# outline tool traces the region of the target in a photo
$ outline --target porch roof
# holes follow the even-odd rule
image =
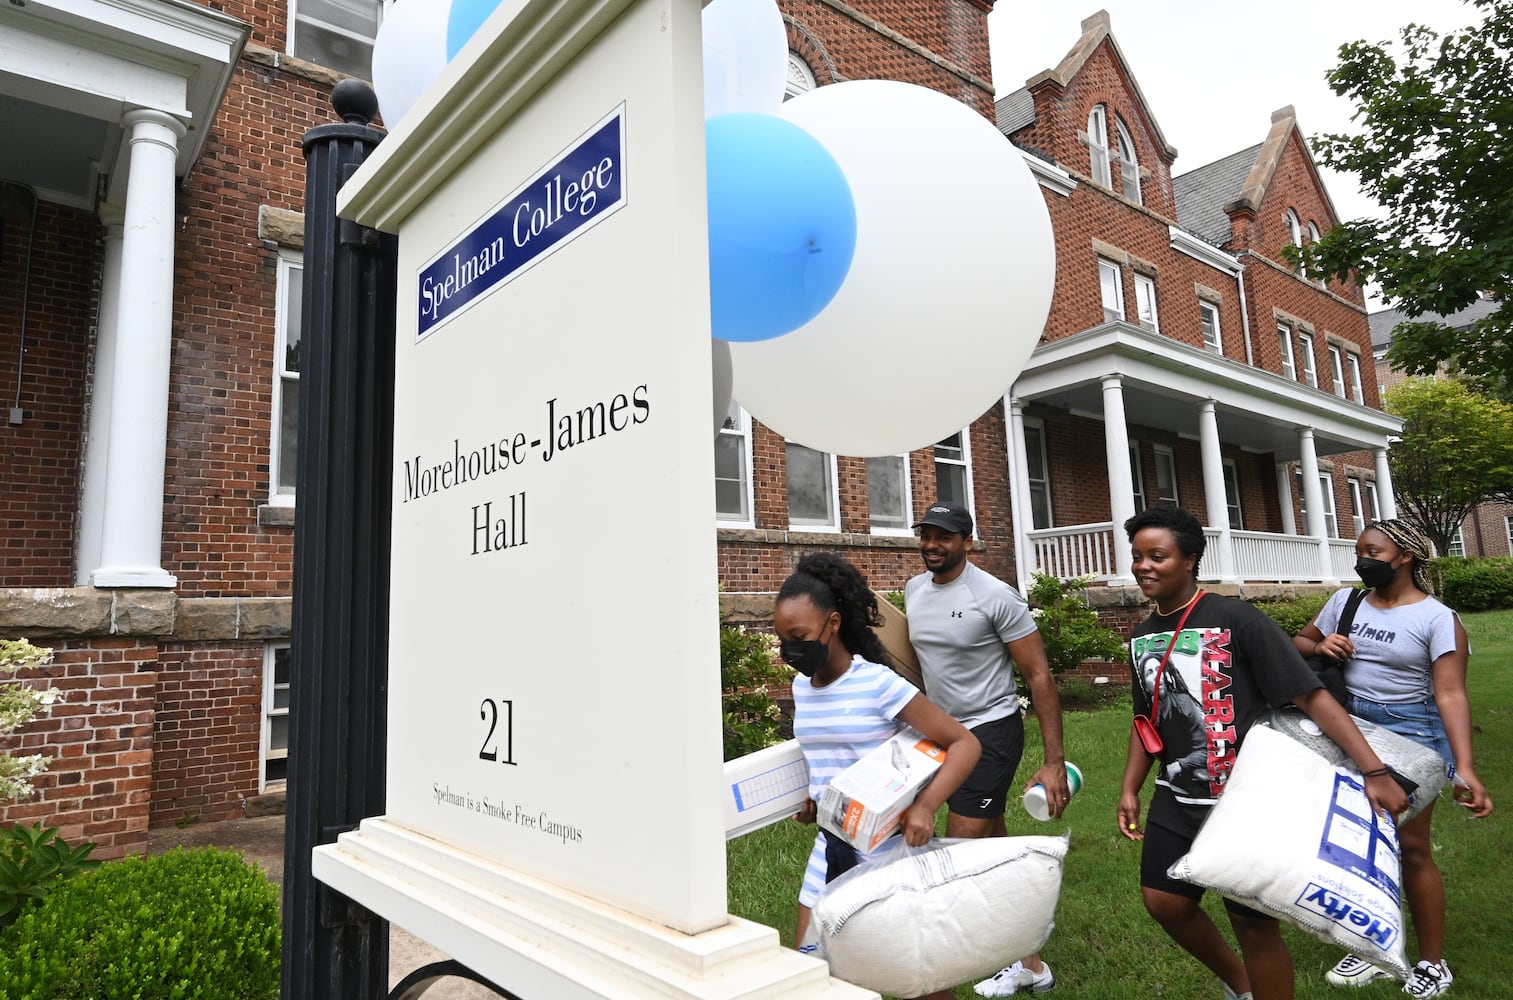
[[[1198,439],[1199,401],[1214,399],[1222,442],[1256,453],[1273,453],[1280,462],[1299,459],[1298,428],[1312,427],[1317,453],[1328,454],[1383,448],[1401,432],[1402,421],[1384,412],[1118,320],[1038,346],[1010,393],[1020,403],[1041,403],[1100,420],[1103,416],[1102,379],[1120,375],[1129,422]]]

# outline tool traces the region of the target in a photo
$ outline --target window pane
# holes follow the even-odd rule
[[[1243,530],[1243,510],[1239,496],[1237,467],[1232,462],[1225,462],[1223,467],[1226,502],[1231,528]]]
[[[966,448],[962,433],[958,432],[936,444],[934,448],[936,475],[936,499],[947,500],[968,506],[966,470]]]
[[[1037,529],[1044,529],[1051,527],[1051,516],[1049,492],[1048,488],[1043,484],[1032,483],[1030,489],[1033,526]]]
[[[278,480],[278,486],[281,491],[293,491],[296,487],[298,460],[299,386],[298,380],[286,378],[281,380]]]
[[[745,436],[741,434],[721,432],[715,439],[715,464],[716,510],[717,516],[728,519],[747,520],[746,459]]]
[[[289,719],[287,715],[270,716],[268,721],[270,729],[269,740],[269,749],[287,750],[289,745],[288,732]]]
[[[963,446],[961,434],[957,433],[937,443],[934,447],[935,458],[938,460],[963,461]]]
[[[1157,450],[1155,454],[1158,491],[1161,503],[1174,506],[1178,503],[1175,471],[1174,454],[1164,450]]]
[[[381,15],[382,6],[379,0],[296,0],[297,16],[294,21],[292,51],[295,56],[361,79],[370,79],[373,42]]]
[[[1137,514],[1143,512],[1147,506],[1143,482],[1143,475],[1137,446],[1132,443],[1129,447],[1129,455],[1131,471],[1134,509]]]
[[[866,459],[870,520],[871,528],[903,529],[908,527],[906,476],[907,460],[900,455]]]
[[[1045,481],[1047,477],[1044,460],[1044,445],[1042,432],[1039,427],[1026,426],[1024,430],[1025,442],[1025,453],[1028,476],[1032,483]]]
[[[786,445],[789,507],[790,521],[794,523],[828,525],[835,523],[831,499],[832,494],[829,459],[828,455],[800,445],[790,443]]]
[[[274,684],[287,686],[291,682],[290,651],[289,647],[279,647],[273,651],[273,676]]]
[[[1312,335],[1299,333],[1299,356],[1298,360],[1305,380],[1311,387],[1318,388],[1318,381],[1314,357],[1314,347]]]
[[[1359,361],[1353,353],[1347,356],[1351,391],[1351,397],[1358,403],[1364,403]]]
[[[297,374],[301,371],[303,267],[292,266],[285,269],[283,316],[285,342],[283,359],[284,373]]]
[[[1219,332],[1219,321],[1217,309],[1209,303],[1200,302],[1200,319],[1204,346],[1209,349],[1217,351],[1221,348]]]
[[[1284,377],[1295,380],[1296,374],[1291,337],[1291,332],[1289,328],[1284,326],[1278,326],[1278,332],[1279,350],[1281,358],[1282,373]]]
[[[1102,301],[1106,322],[1125,319],[1122,298],[1122,285],[1119,267],[1111,262],[1099,260]]]
[[[1138,319],[1141,325],[1158,331],[1158,324],[1155,283],[1151,278],[1138,274],[1135,278],[1135,287],[1137,295],[1137,301]]]
[[[265,760],[265,782],[286,781],[287,775],[288,762],[286,758]]]

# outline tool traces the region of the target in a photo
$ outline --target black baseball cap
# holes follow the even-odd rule
[[[973,518],[965,507],[952,501],[937,501],[929,506],[921,519],[911,526],[917,529],[924,525],[933,525],[949,531],[969,536],[973,534]]]

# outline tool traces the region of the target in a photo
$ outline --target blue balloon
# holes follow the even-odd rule
[[[798,126],[778,117],[753,113],[733,113],[709,118],[706,125],[712,335],[720,340],[746,342],[772,339],[797,329],[819,314],[839,290],[851,265],[856,243],[856,213],[850,187],[838,163],[818,140]]]
[[[446,55],[449,62],[455,57],[499,5],[500,0],[452,0],[447,22],[446,39]]]

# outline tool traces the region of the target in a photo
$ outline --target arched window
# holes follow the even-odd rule
[[[788,55],[787,73],[785,85],[785,100],[790,99],[813,90],[817,87],[815,76],[805,60],[795,52],[790,51]]]
[[[1141,203],[1140,173],[1134,145],[1129,133],[1122,120],[1116,116],[1115,120],[1116,128],[1118,167],[1117,175],[1120,179],[1122,195],[1137,204]]]
[[[1298,216],[1294,210],[1289,208],[1285,216],[1290,238],[1290,245],[1301,248],[1303,244],[1303,230]],[[1303,273],[1301,262],[1298,268],[1298,273]]]
[[[1090,151],[1090,176],[1094,182],[1107,188],[1111,188],[1110,152],[1109,147],[1106,109],[1102,104],[1093,107],[1089,114],[1085,139]]]
[[[1311,219],[1307,225],[1308,235],[1310,243],[1317,243],[1321,238],[1320,231],[1315,223]],[[1320,287],[1324,287],[1327,283],[1325,279],[1321,277],[1317,282]]]

